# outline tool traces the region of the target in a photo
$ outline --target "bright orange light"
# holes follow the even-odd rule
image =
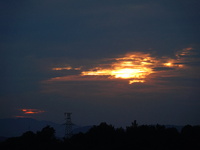
[[[105,69],[100,69],[96,71],[83,71],[82,73],[83,77],[85,75],[96,75],[94,76],[98,75],[100,76],[103,75],[110,75],[111,74],[111,70]]]
[[[129,84],[138,83],[142,83],[146,82],[147,78],[149,78],[149,75],[153,73],[156,74],[162,74],[166,72],[172,71],[176,69],[185,68],[186,65],[184,65],[186,58],[185,56],[191,55],[191,50],[194,49],[189,47],[182,50],[176,53],[176,57],[172,58],[164,56],[162,57],[154,57],[149,54],[151,53],[147,53],[137,52],[129,53],[120,57],[114,58],[108,58],[104,60],[101,60],[104,62],[99,64],[93,68],[86,70],[84,70],[84,66],[78,68],[74,68],[69,65],[65,65],[65,67],[55,68],[51,69],[54,70],[81,70],[80,74],[64,76],[51,78],[52,79],[47,80],[47,82],[58,81],[74,81],[99,80],[120,79],[128,80]],[[168,67],[170,69],[165,69]]]
[[[111,74],[113,76],[116,78],[130,79],[133,78],[144,78],[151,73],[147,72],[152,70],[145,68],[136,69],[126,68],[127,69],[123,69],[113,70]]]
[[[24,113],[27,114],[34,114],[39,112],[35,112],[29,111]]]
[[[168,66],[169,67],[174,65],[170,62],[166,63],[164,63],[164,66]]]
[[[142,80],[131,80],[130,79],[129,84],[138,83],[144,83],[146,81]]]
[[[43,110],[33,109],[19,109],[25,114],[32,114],[43,113],[44,111]]]
[[[110,68],[98,68],[92,69],[88,71],[83,71],[81,75],[84,76],[88,75],[99,76],[110,76],[110,78],[115,78],[128,79],[132,79],[129,81],[129,85],[130,84],[137,82],[144,82],[144,80],[149,74],[153,73],[153,70],[150,65],[151,65],[156,61],[151,57],[149,57],[149,55],[141,53],[137,53],[137,55],[133,54],[128,54],[124,57],[115,59],[116,62],[112,63]]]
[[[166,62],[168,63],[163,63],[164,66],[169,67],[174,67],[175,68],[176,67],[181,68],[185,66],[181,64],[171,63],[173,62]]]

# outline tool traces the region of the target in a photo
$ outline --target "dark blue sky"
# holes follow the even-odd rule
[[[120,126],[128,125],[134,120],[138,120],[139,123],[182,124],[200,124],[200,113],[199,109],[200,105],[199,97],[200,83],[199,73],[200,57],[200,12],[199,10],[200,4],[199,0],[127,0],[24,0],[1,0],[0,5],[0,48],[1,72],[0,76],[1,86],[0,85],[1,118],[12,117],[22,115],[20,111],[21,108],[44,110],[45,112],[32,115],[34,118],[59,122],[63,122],[63,113],[68,111],[73,113],[74,122],[82,125],[95,124],[104,121]],[[126,55],[128,53],[136,53],[141,55],[148,54],[153,59],[157,60],[161,64],[168,60],[173,61],[174,65],[168,68],[154,63],[154,73],[149,74],[148,79],[145,83],[127,84],[127,80],[120,79],[114,80],[110,80],[105,76],[106,79],[92,78],[80,78],[81,73],[100,66],[106,67],[110,65],[114,58],[118,58]],[[70,69],[65,69],[58,71],[53,70],[53,68],[62,68],[67,66],[73,67]],[[184,66],[181,70],[178,65]]]

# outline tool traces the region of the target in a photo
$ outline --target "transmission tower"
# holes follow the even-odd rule
[[[73,124],[71,120],[71,114],[73,113],[64,113],[66,122],[65,123],[65,138],[70,138],[71,137],[73,133],[72,132],[72,128]]]

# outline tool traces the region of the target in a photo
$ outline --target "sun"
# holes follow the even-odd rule
[[[127,53],[127,54],[116,57],[103,59],[99,62],[97,62],[95,66],[92,68],[82,65],[84,66],[76,67],[71,67],[70,65],[66,64],[61,67],[54,68],[51,70],[57,71],[68,70],[72,70],[78,74],[59,77],[55,77],[48,80],[49,81],[95,81],[100,81],[105,80],[107,81],[113,79],[122,80],[126,80],[130,84],[139,83],[143,83],[147,81],[151,81],[149,79],[155,78],[155,76],[150,76],[151,74],[155,74],[160,75],[170,71],[172,72],[175,70],[180,69],[184,69],[186,65],[185,64],[185,59],[187,55],[190,55],[190,50],[191,52],[192,48],[185,48],[176,54],[174,58],[172,58],[165,56],[160,57],[156,56],[153,57],[150,53],[136,52]]]
[[[126,56],[118,58],[115,59],[115,62],[110,65],[112,67],[106,69],[102,67],[97,68],[89,70],[90,71],[83,71],[81,75],[84,76],[109,76],[109,78],[110,78],[130,79],[128,84],[131,84],[137,82],[141,82],[141,83],[145,82],[145,78],[150,74],[153,73],[152,65],[155,61],[152,57],[146,56],[148,55],[141,53],[136,54],[138,55],[131,54],[127,54]]]

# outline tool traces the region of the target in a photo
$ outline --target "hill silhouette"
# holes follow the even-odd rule
[[[37,132],[43,128],[48,125],[52,127],[56,130],[56,134],[55,132],[56,137],[61,138],[64,136],[64,129],[65,131],[64,121],[60,124],[49,121],[40,121],[35,119],[29,118],[7,118],[5,119],[0,119],[0,141],[4,140],[6,138],[11,137],[15,137],[20,136],[27,131]],[[77,133],[82,132],[84,133],[88,131],[92,126],[80,126],[74,125],[73,128],[73,133]]]
[[[154,126],[150,125],[138,125],[134,123],[130,126],[126,127],[126,129],[120,128],[116,128],[112,125],[102,122],[101,124],[92,127],[88,132],[84,133],[81,132],[76,134],[69,138],[60,140],[56,138],[55,133],[55,128],[48,126],[44,127],[42,130],[35,133],[31,131],[28,131],[18,137],[9,138],[5,141],[0,143],[0,149],[5,150],[14,149],[19,150],[23,150],[27,149],[32,150],[47,150],[51,149],[62,150],[66,149],[70,150],[81,149],[85,150],[120,149],[153,150],[159,149],[166,150],[189,149],[191,150],[196,149],[200,149],[200,126],[194,126],[188,125],[184,126],[180,132],[175,128],[167,128],[162,125],[158,125],[158,124]]]

